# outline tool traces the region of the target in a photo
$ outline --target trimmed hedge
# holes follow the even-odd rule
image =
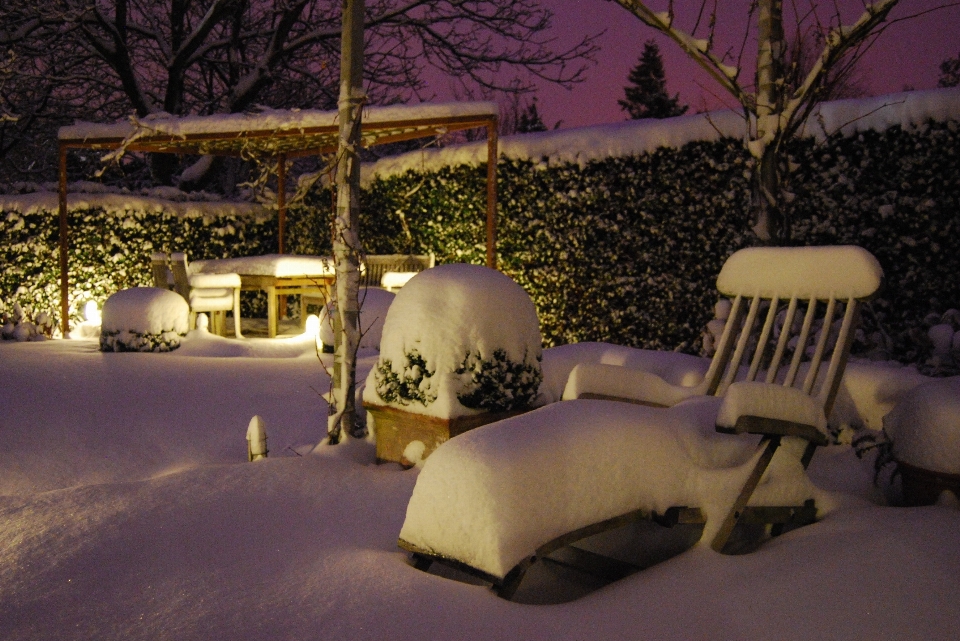
[[[500,268],[527,289],[537,307],[545,345],[594,340],[646,348],[700,351],[700,335],[716,301],[715,278],[726,257],[738,249],[755,243],[749,224],[749,180],[752,164],[737,139],[697,143],[635,156],[553,165],[545,159],[502,159],[498,167],[498,252]],[[886,289],[867,311],[861,351],[876,346],[877,337],[886,336],[888,353],[901,361],[922,362],[930,351],[924,333],[932,318],[960,305],[960,163],[958,123],[933,123],[906,131],[899,127],[816,143],[804,140],[794,149],[794,237],[804,244],[856,243],[875,253],[886,273]],[[115,217],[91,210],[71,215],[73,275],[77,309],[87,297],[102,300],[113,290],[149,281],[148,254],[156,248],[184,249],[195,259],[275,252],[276,223],[224,217],[213,221],[139,212]],[[362,192],[362,233],[367,253],[434,252],[439,262],[484,262],[485,167],[455,166],[432,172],[413,171],[375,180]],[[0,258],[7,267],[0,277],[0,300],[53,311],[57,309],[56,214],[4,214],[0,222]],[[292,253],[329,254],[331,193],[319,188],[289,212],[287,245]]]
[[[151,285],[150,254],[156,251],[185,251],[191,260],[276,252],[277,224],[275,217],[259,222],[253,216],[185,217],[155,211],[135,210],[116,215],[97,208],[69,212],[70,313],[73,325],[80,320],[85,302],[93,299],[101,305],[114,292],[139,285]],[[0,274],[0,305],[18,303],[34,312],[47,311],[59,319],[60,303],[59,267],[59,225],[57,211],[38,210],[27,214],[11,211],[0,213],[0,261],[5,267]],[[265,309],[265,301],[259,304]]]

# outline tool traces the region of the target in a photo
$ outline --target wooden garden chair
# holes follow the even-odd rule
[[[733,530],[739,524],[767,524],[775,536],[786,527],[808,524],[816,519],[816,505],[799,486],[809,482],[804,473],[817,447],[828,443],[827,420],[840,384],[856,328],[859,305],[877,293],[883,273],[874,256],[858,247],[753,248],[738,251],[724,264],[716,284],[721,294],[732,299],[732,309],[706,376],[691,388],[671,385],[651,374],[611,365],[581,364],[571,372],[564,399],[582,399],[551,405],[521,417],[483,428],[445,443],[428,459],[419,477],[399,541],[400,547],[412,553],[415,566],[424,570],[437,560],[488,580],[499,595],[510,599],[533,562],[573,542],[641,518],[653,518],[664,524],[705,521],[704,511],[678,504],[658,512],[650,507],[658,501],[644,498],[644,488],[627,488],[641,505],[626,510],[627,502],[609,500],[626,478],[655,486],[674,470],[637,470],[646,460],[650,439],[670,440],[678,416],[699,402],[717,404],[716,430],[723,433],[761,436],[752,457],[738,468],[729,501],[708,515],[711,548],[725,552]],[[614,470],[598,469],[586,489],[560,474],[538,476],[538,482],[562,487],[516,487],[503,479],[524,477],[517,465],[532,465],[564,454],[556,442],[583,442],[603,438]],[[577,502],[604,504],[588,510],[593,521],[581,522],[558,509],[557,519],[564,524],[563,534],[542,525],[544,533],[516,527],[524,510],[536,512],[555,492],[568,492]],[[791,441],[783,463],[796,467],[795,485],[781,492],[797,502],[786,505],[750,505],[780,445]],[[468,510],[459,518],[456,501],[481,493],[478,505],[503,519],[506,525],[489,527]],[[619,561],[592,557],[589,564],[614,578],[630,573]],[[605,415],[618,413],[639,425],[635,431],[618,432],[607,427]],[[485,531],[473,549],[467,541],[476,527]],[[461,538],[436,535],[442,531],[459,531]],[[538,515],[538,523],[553,525],[549,515]],[[530,491],[542,498],[526,502],[524,493]],[[680,453],[692,440],[683,445],[666,444]],[[619,401],[670,409],[627,406]],[[529,550],[518,556],[517,540]],[[653,430],[659,415],[665,425]],[[436,505],[450,496],[450,505]]]
[[[169,264],[169,256],[164,252],[156,252],[151,254],[151,274],[154,287],[170,290],[174,288],[173,276]]]
[[[434,253],[424,255],[404,254],[370,255],[364,256],[360,279],[360,287],[369,287],[382,288],[391,291],[397,290],[409,279],[405,277],[436,266]],[[321,307],[329,302],[326,295],[305,293],[301,295],[301,324],[305,326],[309,306]]]
[[[209,273],[190,274],[186,254],[178,252],[171,254],[171,266],[174,282],[174,288],[190,305],[190,328],[194,328],[197,314],[206,312],[211,314],[211,330],[215,333],[225,337],[226,331],[226,311],[233,311],[234,334],[236,338],[242,338],[241,328],[240,303],[241,277],[235,273],[225,273],[221,274]]]

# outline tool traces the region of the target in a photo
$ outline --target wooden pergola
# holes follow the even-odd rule
[[[278,181],[277,198],[279,234],[278,253],[284,253],[286,205],[286,162],[293,158],[334,153],[338,148],[339,128],[336,111],[296,110],[284,111],[266,110],[260,113],[181,117],[159,116],[112,124],[79,123],[59,129],[59,251],[62,319],[64,336],[69,331],[67,186],[66,165],[67,153],[72,149],[201,155],[270,159],[276,161]],[[489,267],[496,268],[496,183],[498,107],[495,103],[480,102],[365,108],[361,123],[361,134],[363,147],[442,135],[451,131],[485,128],[487,136],[486,260]]]

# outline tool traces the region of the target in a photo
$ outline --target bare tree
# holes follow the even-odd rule
[[[71,79],[62,73],[53,93],[82,82],[86,95],[69,95],[86,117],[102,119],[133,111],[139,118],[153,113],[204,114],[243,112],[258,104],[278,108],[301,107],[332,109],[337,105],[342,0],[25,0],[19,13],[60,37],[64,44],[49,54],[72,73]],[[580,81],[596,49],[593,36],[560,48],[550,31],[552,15],[533,0],[370,0],[366,13],[364,85],[369,104],[384,104],[428,97],[425,70],[431,67],[447,73],[457,82],[486,90],[528,91],[536,78],[566,84]],[[158,181],[168,184],[175,178],[174,156],[158,155],[153,168]],[[44,83],[43,73],[28,74],[34,82]],[[45,36],[34,29],[37,44]]]
[[[333,401],[328,422],[328,437],[331,444],[339,443],[343,431],[351,435],[355,425],[355,394],[356,354],[360,339],[359,306],[358,302],[360,245],[359,224],[360,160],[359,156],[362,110],[366,96],[363,90],[364,32],[364,0],[343,0],[343,31],[340,73],[339,120],[340,125],[337,174],[337,198],[333,245],[336,273],[336,306],[340,328],[335,355]]]
[[[819,11],[814,0],[800,8],[800,3],[791,3],[798,32],[811,23],[815,33],[822,34],[822,47],[807,72],[790,79],[800,68],[787,66],[788,46],[784,27],[783,0],[756,0],[750,4],[746,30],[738,49],[720,50],[717,29],[718,3],[714,0],[703,0],[692,27],[682,27],[675,22],[674,2],[670,0],[666,11],[654,12],[642,0],[615,0],[644,23],[670,37],[740,105],[748,124],[746,146],[756,163],[754,174],[754,231],[763,243],[786,244],[791,240],[791,223],[786,203],[792,198],[787,186],[789,171],[786,143],[797,135],[817,104],[831,94],[836,85],[882,32],[889,13],[899,0],[864,1],[862,14],[853,22],[843,22],[838,3],[824,3],[828,8]],[[744,75],[744,52],[752,28],[755,32],[758,47],[754,73]]]

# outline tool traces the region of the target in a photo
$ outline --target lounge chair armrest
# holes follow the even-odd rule
[[[796,436],[822,447],[830,443],[827,437],[814,426],[795,422],[750,415],[740,415],[733,427],[727,427],[717,426],[717,431],[722,433],[737,434],[747,433],[768,436]]]
[[[652,373],[623,366],[595,363],[581,363],[574,367],[569,376],[561,400],[570,400],[578,398],[597,398],[624,401],[660,407],[672,406],[687,398],[704,394],[703,385],[688,387],[672,384]]]
[[[739,382],[731,385],[724,396],[716,422],[716,427],[719,432],[762,434],[772,436],[796,436],[819,445],[827,444],[827,422],[819,399],[809,396],[799,389],[779,385],[756,382]]]

